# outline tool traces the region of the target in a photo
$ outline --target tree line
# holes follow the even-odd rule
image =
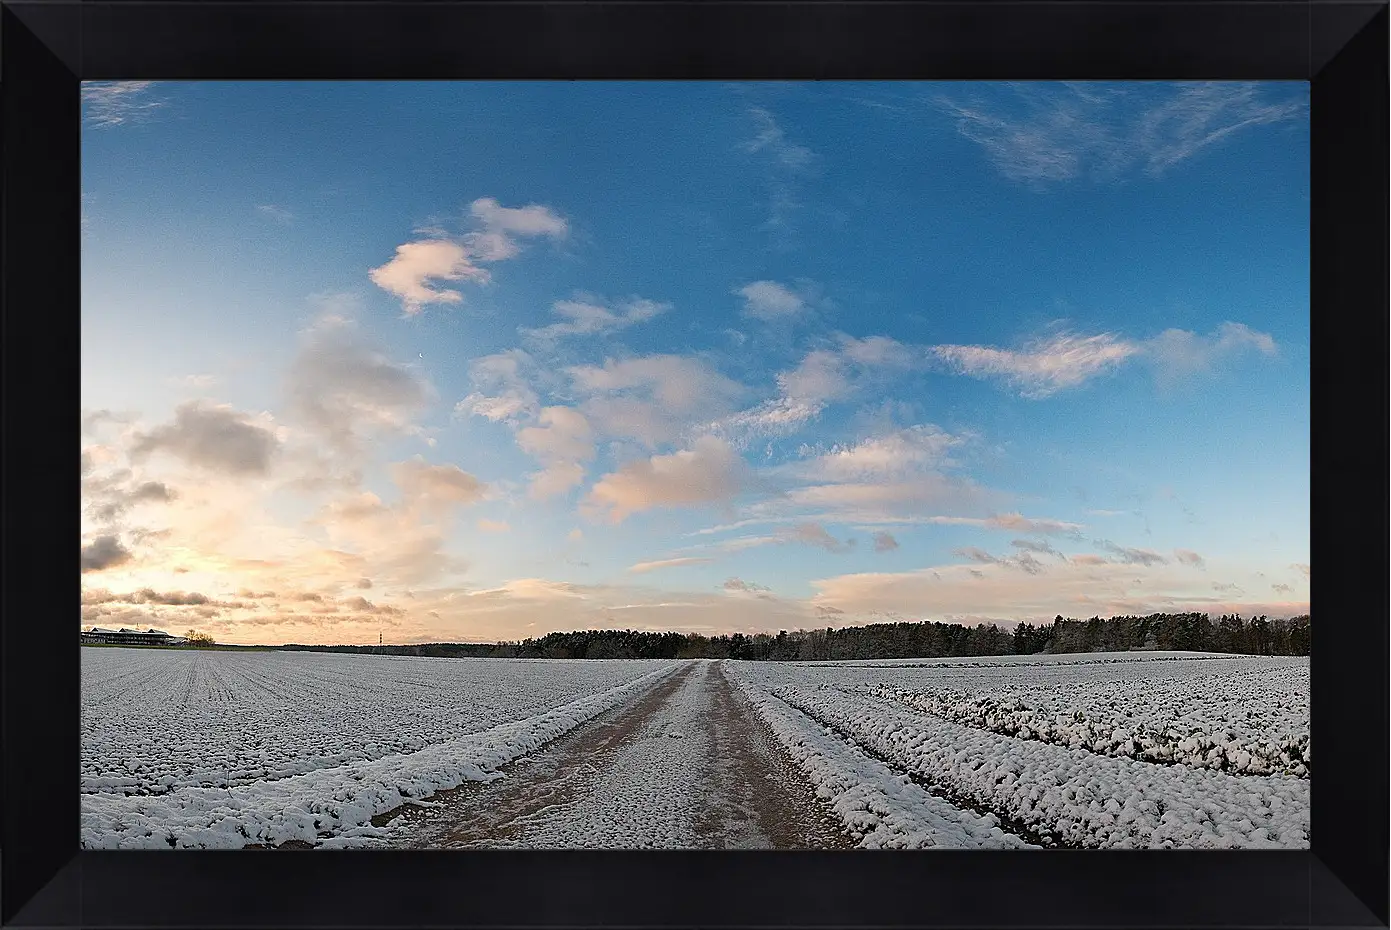
[[[856,627],[706,636],[691,633],[602,630],[551,633],[541,637],[489,644],[437,643],[406,645],[337,646],[283,645],[280,649],[356,653],[444,657],[641,659],[716,658],[773,661],[863,659],[892,659],[1151,650],[1176,650],[1265,655],[1310,655],[1309,614],[1287,619],[1225,615],[1214,620],[1206,614],[1185,613],[1082,619],[1056,617],[1051,625],[1021,624],[1011,630],[988,624],[974,627],[929,621],[880,623]]]

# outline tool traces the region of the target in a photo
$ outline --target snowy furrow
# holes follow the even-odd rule
[[[736,672],[728,677],[739,686],[815,787],[818,795],[827,799],[862,848],[1024,848],[1032,845],[1001,829],[995,816],[963,810],[927,792],[911,779],[841,740],[781,700],[747,681]]]
[[[825,724],[841,729],[880,755],[979,808],[996,811],[1009,821],[1027,825],[1041,840],[1070,846],[1098,848],[1309,848],[1309,781],[1289,776],[1233,776],[1217,772],[1106,757],[1088,751],[1011,738],[955,724],[864,693],[848,694],[834,687],[781,687],[768,689],[774,695]]]
[[[230,652],[91,648],[82,650],[81,786],[84,794],[150,795],[193,787],[226,788],[284,778],[361,761],[404,754],[530,716],[632,680],[667,663],[641,660],[592,660],[588,661],[457,659],[287,652]]]
[[[1198,677],[1147,677],[1141,689],[1132,681],[1078,681],[1065,690],[1050,686],[937,687],[930,691],[909,690],[890,684],[871,687],[870,692],[963,725],[1108,755],[1254,775],[1285,774],[1307,778],[1310,760],[1308,663],[1296,667],[1264,668]]]
[[[81,809],[81,841],[84,848],[239,848],[251,843],[277,844],[293,838],[332,847],[363,844],[381,832],[368,824],[373,817],[406,803],[464,783],[505,777],[496,770],[600,714],[640,694],[680,667],[678,663],[660,663],[661,667],[626,683],[539,714],[431,746],[412,753],[358,761],[280,779],[224,788],[190,787],[155,796],[83,795]]]

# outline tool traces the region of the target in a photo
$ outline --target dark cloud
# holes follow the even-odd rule
[[[1050,543],[1042,540],[1016,539],[1011,541],[1011,546],[1029,552],[1044,554],[1049,554],[1061,559],[1067,558]]]
[[[107,604],[148,605],[223,608],[234,608],[244,606],[238,603],[219,601],[202,593],[177,591],[162,592],[146,587],[132,592],[116,593],[100,588],[84,590],[82,596],[82,603],[89,606]]]
[[[874,552],[888,552],[899,548],[899,544],[895,537],[889,532],[882,531],[873,533]]]
[[[1027,549],[1013,558],[1007,558],[995,556],[977,547],[963,547],[953,550],[953,554],[984,564],[993,564],[1021,570],[1029,574],[1037,575],[1045,571],[1044,565],[1035,559]],[[973,575],[981,576],[976,570],[971,570]]]
[[[1093,540],[1093,544],[1120,557],[1121,561],[1127,564],[1140,564],[1148,567],[1157,564],[1167,564],[1168,560],[1158,553],[1151,550],[1123,547],[1108,540]]]
[[[371,579],[365,577],[358,580],[356,587],[360,589],[371,589],[373,585]]]
[[[94,502],[89,508],[89,512],[96,519],[109,522],[121,516],[133,505],[146,502],[170,502],[178,496],[166,483],[155,481],[147,481],[131,489],[126,489],[110,484],[101,489],[93,488],[100,495],[106,499]]]
[[[360,596],[348,599],[343,603],[347,609],[362,612],[373,615],[383,615],[398,616],[405,613],[402,609],[388,605],[377,605]]]
[[[254,425],[245,414],[227,407],[212,406],[201,400],[180,405],[176,410],[174,422],[136,436],[131,452],[132,458],[142,458],[158,450],[164,450],[192,464],[214,471],[236,475],[265,474],[281,443],[270,430]]]
[[[786,532],[787,539],[818,547],[830,552],[837,553],[847,552],[855,546],[855,539],[843,541],[835,539],[821,524],[809,522],[800,524]]]
[[[1181,563],[1201,568],[1205,565],[1205,560],[1201,555],[1191,550],[1181,549],[1174,549],[1175,558]]]
[[[765,592],[770,590],[770,588],[756,583],[745,581],[737,577],[733,577],[726,580],[722,586],[725,590],[734,591],[757,592]]]
[[[969,559],[976,562],[987,564],[1004,564],[1006,560],[995,556],[977,547],[961,547],[953,550],[953,554]]]
[[[129,562],[133,555],[121,543],[118,537],[114,535],[98,536],[90,545],[81,547],[81,569],[82,573],[102,571]]]

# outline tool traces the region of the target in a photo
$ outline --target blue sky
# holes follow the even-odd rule
[[[491,639],[597,626],[724,631],[839,625],[895,617],[981,623],[1184,609],[1285,615],[1308,610],[1308,99],[1307,84],[125,82],[84,85],[83,190],[84,623],[155,622],[236,642]]]

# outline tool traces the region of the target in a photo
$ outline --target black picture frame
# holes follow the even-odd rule
[[[495,926],[814,927],[1387,927],[1388,915],[1388,629],[1379,584],[1388,561],[1380,520],[1386,465],[1388,78],[1386,2],[1040,3],[689,3],[67,2],[6,0],[0,4],[0,303],[3,602],[3,820],[0,824],[0,922],[17,927]],[[78,849],[78,654],[65,610],[77,610],[78,460],[70,446],[79,410],[79,81],[85,79],[275,78],[719,78],[1297,79],[1312,84],[1312,548],[1319,553],[1318,614],[1312,636],[1312,730],[1319,738],[1319,771],[1312,780],[1311,850],[1283,852],[574,852],[120,853]]]

